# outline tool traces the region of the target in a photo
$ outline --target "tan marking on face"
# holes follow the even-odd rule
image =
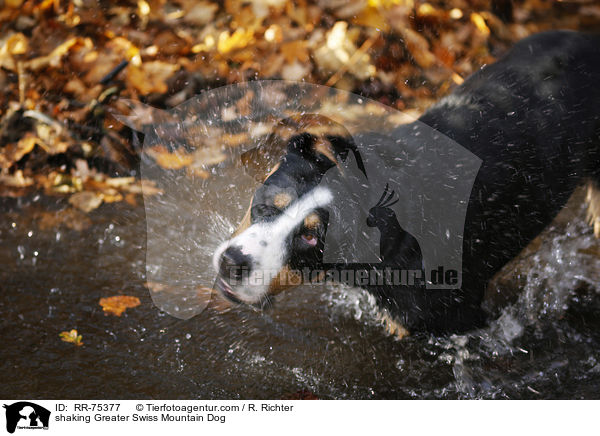
[[[588,205],[587,215],[587,219],[590,225],[593,226],[595,238],[600,238],[600,188],[595,183],[590,181],[587,186],[587,190],[586,201]]]
[[[279,209],[283,209],[289,205],[292,199],[291,195],[286,192],[280,192],[274,196],[273,202],[274,206],[278,208]]]
[[[298,286],[303,283],[303,276],[298,271],[290,269],[289,265],[285,265],[279,272],[277,276],[271,281],[268,292],[271,296],[279,293],[287,289],[293,288]]]
[[[321,220],[317,213],[310,213],[304,220],[304,226],[309,229],[316,229],[321,222]]]

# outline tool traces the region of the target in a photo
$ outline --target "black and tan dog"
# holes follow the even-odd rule
[[[600,37],[565,31],[556,31],[536,35],[519,42],[505,57],[475,73],[451,94],[429,109],[419,120],[462,146],[482,160],[469,200],[463,236],[461,289],[426,289],[422,286],[365,286],[394,321],[397,335],[419,330],[442,331],[472,328],[485,320],[480,306],[486,285],[493,276],[551,222],[579,184],[588,183],[589,219],[598,237],[600,230]],[[333,218],[328,211],[344,200],[319,184],[324,174],[352,154],[361,166],[360,151],[343,128],[319,117],[310,117],[296,122],[307,130],[289,138],[285,155],[254,196],[248,213],[232,238],[221,245],[214,255],[214,263],[219,275],[216,286],[224,296],[235,302],[258,305],[283,287],[299,280],[290,280],[292,272],[302,268],[321,269],[325,234]],[[421,253],[415,239],[399,226],[388,226],[384,262],[396,268],[421,268]],[[385,225],[386,207],[394,202],[391,192],[386,192],[368,219],[371,226]],[[415,126],[408,124],[397,128],[395,136],[414,136]],[[278,275],[267,282],[255,281],[264,271],[278,271]]]

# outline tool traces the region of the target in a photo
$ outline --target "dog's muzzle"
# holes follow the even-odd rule
[[[255,223],[230,240],[225,242],[216,250],[213,260],[214,267],[218,274],[215,287],[224,297],[233,302],[262,306],[274,289],[273,282],[285,268],[289,257],[293,255],[289,250],[286,241],[290,235],[303,221],[306,217],[317,208],[326,206],[332,199],[332,195],[328,189],[317,187],[290,205],[274,221]]]

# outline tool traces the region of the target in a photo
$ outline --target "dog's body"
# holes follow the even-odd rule
[[[589,198],[596,232],[600,232],[600,86],[600,37],[568,32],[548,32],[522,40],[501,60],[478,71],[453,92],[426,112],[419,121],[453,140],[483,161],[470,195],[463,236],[462,286],[458,289],[425,290],[423,286],[365,286],[394,319],[409,330],[441,331],[472,328],[485,320],[480,307],[486,284],[499,269],[515,256],[550,223],[578,185],[585,181],[590,183]],[[245,223],[234,238],[222,245],[215,254],[215,266],[221,275],[216,285],[230,300],[252,304],[260,302],[295,268],[322,268],[323,240],[331,219],[324,207],[337,200],[319,184],[324,174],[353,151],[361,163],[354,141],[343,133],[334,132],[321,140],[308,133],[291,137],[286,155],[255,196]],[[415,239],[395,223],[394,235],[381,242],[384,264],[400,268],[421,264],[421,252]],[[271,282],[255,288],[231,285],[232,270],[245,267],[250,275],[261,269],[279,269],[282,273]],[[394,133],[395,137],[414,136],[419,127],[416,123],[400,126]],[[382,239],[386,225],[375,214],[384,215],[383,205],[373,213],[370,225],[380,227]],[[289,208],[294,208],[297,219],[289,219]]]

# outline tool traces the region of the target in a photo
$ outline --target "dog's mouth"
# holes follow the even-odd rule
[[[214,288],[219,292],[221,296],[231,303],[242,306],[250,307],[257,310],[264,310],[270,308],[273,304],[272,299],[266,296],[259,301],[253,303],[244,301],[240,299],[229,283],[223,278],[219,276],[216,280]]]
[[[221,277],[217,277],[215,287],[225,299],[235,304],[241,305],[246,304],[241,300],[240,300],[234,292],[231,286]]]

